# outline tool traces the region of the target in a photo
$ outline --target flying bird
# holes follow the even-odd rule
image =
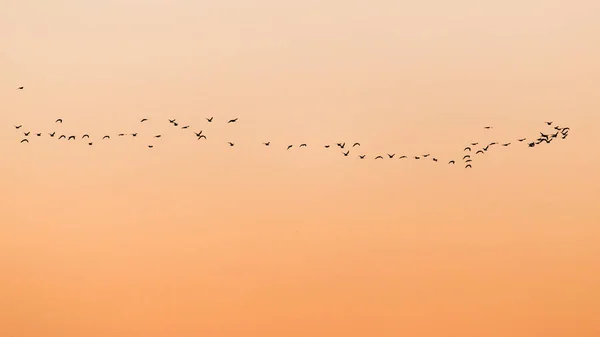
[[[285,150],[288,150],[294,146],[292,145],[288,145],[287,149]]]
[[[522,142],[526,140],[526,138],[522,138],[517,140],[520,142]]]
[[[485,152],[483,150],[479,150],[475,153],[477,154],[481,153],[482,154]]]
[[[183,126],[182,129],[186,129],[190,127],[189,125],[185,125],[187,126]]]
[[[341,152],[345,155],[343,156],[348,156],[350,152],[351,151],[346,151],[348,152]]]
[[[475,146],[479,144],[478,142],[474,142],[476,143],[471,143],[471,146]]]
[[[466,150],[471,151],[471,148],[470,147],[466,147],[463,151],[468,151]]]
[[[126,135],[124,133],[121,133],[117,135],[121,137],[124,136]]]
[[[131,135],[134,137],[138,136],[137,135],[137,133],[132,133]]]
[[[156,135],[153,137],[158,138],[162,137],[160,136],[162,135]]]
[[[303,143],[302,145],[301,143],[299,147],[307,147],[307,144]]]
[[[323,147],[328,148],[330,147],[330,145],[326,145]]]
[[[37,137],[41,136],[41,133],[37,133],[36,136],[39,136]]]
[[[234,143],[230,142],[227,143],[231,146],[234,146]]]
[[[106,135],[101,139],[110,139],[110,136]]]
[[[383,157],[382,156],[379,156],[375,157],[375,159],[383,159]]]
[[[24,88],[25,87],[21,86],[16,89],[18,90],[23,90]]]
[[[173,120],[169,119],[169,123],[173,124],[174,122],[175,124],[176,119],[171,119]]]
[[[205,119],[209,122],[213,122],[212,121],[214,117],[209,117],[211,118],[207,118]]]
[[[360,146],[360,143],[356,142],[357,143],[354,143],[352,147],[359,146]]]
[[[364,159],[365,157],[365,155],[359,155],[360,160],[361,159]]]
[[[179,124],[176,122],[174,122],[173,125],[175,127],[177,127]]]
[[[239,119],[237,118],[233,119],[232,119],[227,122],[229,123],[233,123],[237,121]]]
[[[507,143],[501,145],[505,147],[510,145],[511,143],[510,142],[508,143]]]
[[[453,160],[449,161],[448,165],[449,164],[455,164],[455,162],[456,161]]]
[[[551,121],[548,122],[547,120],[546,124],[548,125],[552,125],[553,122]]]
[[[148,121],[148,119],[147,118],[143,118],[140,122],[142,123]]]
[[[467,164],[465,167],[465,169],[468,168],[472,168],[471,164]]]
[[[463,158],[463,160],[467,158],[470,158],[470,155],[465,155]]]
[[[269,146],[270,144],[270,140],[269,142],[266,142],[262,143],[266,146]]]
[[[153,148],[153,145],[148,145],[148,148]]]
[[[490,145],[488,145],[482,149],[485,151],[487,151]]]
[[[485,126],[487,127],[484,127],[484,129],[490,129],[493,127],[489,126]]]
[[[59,140],[65,138],[67,137],[65,135],[62,135],[58,138]]]
[[[536,143],[532,142],[528,144],[529,147],[533,147],[536,145],[534,144]]]
[[[202,133],[202,129],[201,131],[197,133],[195,132],[194,132],[197,137],[201,137],[200,136]]]
[[[50,137],[54,137],[55,136],[55,132],[51,132],[53,133],[49,133]]]
[[[439,160],[436,158],[432,158],[433,161],[436,162]]]
[[[392,159],[395,155],[396,154],[387,154],[390,159]]]
[[[465,163],[469,163],[473,161],[470,159],[469,159],[465,161]]]
[[[76,137],[72,135],[73,136],[69,136],[67,140],[75,140],[76,138]]]
[[[26,136],[29,136],[30,132],[31,131],[27,132],[24,132],[25,137]]]
[[[404,159],[408,157],[405,155],[401,156],[400,155],[399,159]]]
[[[89,135],[88,134],[84,134],[82,137],[82,139],[87,137],[88,139],[89,137]]]
[[[56,120],[55,123],[63,123],[63,120],[59,118],[59,119]]]
[[[337,143],[337,147],[338,145],[342,150],[345,146],[345,142],[343,143]]]
[[[199,140],[202,138],[206,139],[208,138],[204,135],[201,135],[198,137],[198,141]]]
[[[413,157],[417,160],[418,160],[421,158],[418,156]]]
[[[15,125],[15,128],[18,129],[22,127],[22,125]]]
[[[24,139],[19,142],[21,143],[25,142],[29,143],[29,140],[28,139]]]
[[[89,147],[90,146],[94,144],[91,142],[88,143]]]
[[[430,154],[426,154],[422,156],[425,158],[429,156],[430,156]]]

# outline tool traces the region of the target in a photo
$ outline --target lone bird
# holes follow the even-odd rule
[[[488,145],[482,149],[485,151],[487,151],[488,150],[490,145]]]
[[[465,167],[465,169],[468,168],[472,168],[471,164],[467,164]]]
[[[361,159],[364,159],[365,157],[365,155],[359,155],[360,160]]]
[[[351,151],[346,151],[348,152],[342,152],[344,156],[348,156],[350,152]]]
[[[28,139],[24,139],[19,142],[21,143],[25,142],[29,143],[29,140]]]
[[[266,142],[262,143],[266,146],[269,146],[270,144],[270,140],[269,142]]]
[[[526,138],[522,138],[517,140],[520,142],[522,142],[526,140]]]
[[[428,158],[426,157],[430,156],[430,154],[426,154],[422,156],[425,158]]]
[[[466,147],[466,149],[465,147],[463,151],[468,151],[466,150],[471,151],[471,148],[470,147]]]
[[[214,117],[209,117],[211,118],[207,118],[205,119],[209,122],[212,122],[213,118]]]
[[[153,136],[156,138],[160,138],[162,136],[160,134],[158,135]]]
[[[510,145],[511,143],[510,142],[508,143],[507,143],[501,145],[505,147]]]
[[[25,137],[26,136],[29,136],[30,132],[31,131],[27,132],[24,132]]]
[[[187,125],[185,126],[183,126],[182,129],[187,129],[191,126]]]
[[[17,129],[19,129],[23,126],[21,125],[15,125],[16,130]]]
[[[153,145],[148,145],[148,148],[153,148]]]
[[[536,145],[534,144],[536,143],[532,142],[528,144],[529,147],[533,147]]]
[[[474,142],[476,143],[471,143],[471,146],[475,146],[479,144],[478,142]]]
[[[67,137],[65,135],[62,135],[58,138],[59,140],[65,138]]]
[[[18,90],[23,90],[24,88],[25,87],[21,86],[16,89]]]
[[[292,145],[288,145],[286,150],[288,150],[294,146]]]
[[[134,137],[138,136],[137,135],[137,133],[132,133],[131,135]]]
[[[303,143],[302,145],[301,143],[299,147],[307,147],[307,144]]]
[[[69,136],[67,140],[75,140],[76,138],[76,137],[72,135],[73,136]]]
[[[379,156],[375,157],[375,159],[383,159],[383,157],[382,156]]]
[[[201,131],[197,133],[195,132],[194,132],[197,137],[201,137],[200,136],[202,133],[202,131]]]
[[[357,143],[354,143],[352,147],[359,146],[360,146],[360,143],[356,142]]]
[[[85,138],[89,138],[89,135],[88,134],[84,134],[82,137],[82,139]]]
[[[483,150],[479,150],[475,153],[477,154],[481,154],[479,153],[484,154],[484,151]]]
[[[546,124],[548,125],[552,125],[553,122],[551,121],[547,121]]]
[[[119,137],[125,136],[125,134],[123,133],[118,134]]]
[[[63,121],[63,120],[59,118],[59,119],[56,120],[55,123],[62,123]]]
[[[49,133],[50,137],[54,137],[55,136],[55,132],[51,132],[53,133]]]
[[[436,158],[432,158],[433,161],[436,162],[439,160]]]
[[[470,155],[465,155],[463,158],[463,160],[467,158],[470,158]]]
[[[88,143],[89,147],[90,146],[94,144],[91,142]]]
[[[448,165],[449,164],[455,164],[455,162],[456,161],[453,160],[449,161]]]
[[[41,135],[41,133],[37,133],[36,136],[40,137]]]
[[[328,148],[330,147],[330,145],[326,145],[323,147]]]
[[[485,126],[487,127],[484,127],[484,129],[490,129],[493,127],[489,126]]]
[[[147,118],[143,118],[140,122],[142,123],[148,121],[148,119]]]
[[[399,159],[404,159],[408,157],[405,155],[401,156],[400,155]]]
[[[387,154],[390,159],[392,159],[395,155],[396,154]]]
[[[227,143],[232,147],[234,146],[234,143],[230,142]]]
[[[176,121],[176,119],[171,119],[173,120],[169,119],[169,123],[174,124]]]
[[[229,123],[233,123],[237,121],[239,119],[237,118],[233,119],[231,119],[227,122]]]
[[[418,160],[421,158],[419,156],[415,156],[414,159]]]
[[[466,160],[465,163],[469,163],[473,161],[470,159],[468,160]]]
[[[110,139],[110,136],[106,135],[101,139]]]
[[[202,138],[206,139],[208,138],[204,135],[201,135],[198,137],[198,141],[199,140]]]

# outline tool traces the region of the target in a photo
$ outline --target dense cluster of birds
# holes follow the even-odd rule
[[[551,121],[546,121],[545,125],[551,129],[551,131],[540,131],[538,137],[533,139],[521,138],[504,143],[496,142],[496,141],[485,144],[478,142],[473,142],[464,147],[462,154],[462,161],[465,169],[472,168],[473,160],[475,156],[483,155],[497,145],[504,147],[513,146],[519,144],[525,144],[530,148],[538,146],[542,144],[549,144],[556,139],[566,139],[571,128],[557,126]],[[437,163],[440,159],[436,156],[432,156],[431,153],[421,154],[411,156],[403,155],[396,156],[396,153],[385,153],[371,156],[374,160],[392,159],[396,158],[401,160],[405,159],[424,160],[430,160]],[[55,131],[46,133],[51,138],[55,138],[59,140],[65,139],[67,141],[86,140],[89,146],[95,145],[89,134],[75,135],[60,134]],[[356,142],[349,143],[343,142],[334,142],[336,143],[320,145],[325,149],[329,149],[333,147],[338,147],[344,157],[349,157],[352,149],[360,147],[362,143]],[[24,137],[21,137],[20,143],[29,143],[30,137],[42,137],[44,134],[40,132],[23,131],[23,125],[14,125],[15,129],[23,133]],[[177,119],[169,119],[164,121],[169,123],[172,127],[184,130],[190,129],[191,125],[181,125]],[[202,130],[197,131],[191,131],[197,140],[206,140],[207,137]],[[287,151],[295,147],[299,148],[308,147],[306,143],[299,144],[284,144]],[[115,137],[138,137],[138,132],[133,133],[118,133]],[[102,135],[98,137],[101,141],[110,140],[112,135]],[[238,117],[222,121],[229,124],[238,122]],[[362,160],[367,158],[366,154],[359,153],[355,157]],[[207,117],[205,122],[210,123],[216,122],[213,117]],[[266,147],[271,147],[271,141],[266,141],[261,144]],[[455,165],[458,159],[452,159],[447,162],[450,165]],[[141,118],[139,123],[146,123],[151,120],[148,118]],[[163,136],[160,134],[156,134],[152,136],[156,141]],[[55,124],[63,124],[63,119],[59,118],[55,120]],[[236,145],[232,142],[226,142],[230,148]],[[485,126],[484,130],[491,130],[493,126]],[[147,144],[148,148],[152,149],[154,144]],[[17,90],[23,90],[25,87],[18,87]]]

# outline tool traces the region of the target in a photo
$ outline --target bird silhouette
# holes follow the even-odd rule
[[[550,136],[541,132],[540,133],[541,137],[546,138],[547,138],[549,137]]]
[[[294,146],[292,145],[288,145],[286,149],[287,150],[288,150]]]
[[[21,143],[25,142],[29,143],[29,140],[28,139],[24,139],[19,142]]]
[[[153,145],[148,145],[148,148],[153,148]]]
[[[348,152],[341,152],[345,155],[343,156],[348,156],[350,152],[351,151],[346,151]]]
[[[55,132],[51,132],[53,133],[49,133],[50,137],[54,137],[55,136]]]
[[[36,133],[36,136],[40,137],[41,135],[41,133]]]
[[[125,136],[125,134],[123,133],[118,134],[119,137]]]
[[[59,119],[56,120],[55,123],[63,123],[63,120],[59,118]]]
[[[138,136],[137,135],[137,133],[132,133],[131,135],[134,137]]]
[[[91,142],[88,143],[89,147],[90,146],[94,144]]]
[[[568,133],[566,133],[562,135],[561,138],[564,139],[568,136]]]
[[[201,135],[198,137],[198,141],[199,140],[202,138],[206,139],[208,138],[204,135]]]
[[[24,88],[25,87],[21,86],[16,89],[18,90],[23,90]]]
[[[345,141],[344,143],[337,143],[337,147],[338,146],[342,149],[344,149],[345,145]]]
[[[110,139],[110,136],[106,135],[101,139]]]
[[[187,125],[185,126],[183,126],[182,129],[187,129],[191,126]]]
[[[482,149],[485,151],[487,151],[488,150],[490,145],[488,145]]]
[[[387,154],[390,159],[392,159],[395,155],[396,154]]]
[[[160,134],[158,135],[153,136],[156,138],[160,138],[162,136]]]
[[[19,129],[23,126],[21,125],[15,125],[16,130],[17,129]]]
[[[330,145],[326,145],[323,147],[328,148],[330,147]]]
[[[364,159],[365,157],[365,155],[359,155],[360,160],[361,159]]]
[[[73,136],[69,136],[67,140],[75,140],[76,138],[76,137],[72,135]]]
[[[62,135],[58,138],[59,140],[65,138],[67,137],[65,135]]]
[[[428,158],[426,157],[430,156],[430,154],[426,154],[422,156],[425,158]]]
[[[483,150],[479,150],[475,153],[477,154],[481,154],[479,153],[483,154],[485,152]]]
[[[89,135],[88,134],[84,134],[82,137],[82,139],[85,138],[89,138]]]
[[[490,129],[493,127],[489,126],[485,126],[487,127],[484,127],[484,129]]]
[[[471,143],[471,146],[475,146],[479,144],[478,142],[474,142],[476,143]]]
[[[229,123],[233,123],[237,121],[239,119],[237,118],[233,119],[231,119],[227,122]]]
[[[526,138],[522,138],[517,140],[520,142],[522,142],[526,140]]]
[[[448,164],[455,164],[455,161],[454,160],[450,160]]]
[[[176,122],[176,119],[171,119],[173,120],[169,119],[169,123],[173,124],[174,123]]]
[[[414,159],[418,160],[421,158],[419,156],[415,156]]]
[[[547,120],[546,124],[548,125],[552,125],[553,122],[551,121],[548,122]]]
[[[302,145],[301,143],[299,147],[307,147],[307,144],[303,143]]]
[[[472,168],[471,164],[468,164],[464,167],[467,168]]]
[[[360,143],[356,142],[357,143],[354,143],[352,147],[359,146],[360,146]]]
[[[174,122],[173,125],[175,127],[177,127],[179,124],[176,122]]]
[[[383,159],[383,157],[382,156],[379,156],[375,157],[375,159]]]
[[[25,137],[26,136],[29,136],[30,132],[31,131],[27,132],[24,132]]]
[[[401,156],[400,155],[399,159],[404,159],[408,157],[405,155]]]
[[[439,160],[436,158],[432,158],[433,161],[436,162]]]
[[[530,147],[534,147],[535,146],[535,142],[532,142],[527,145]]]
[[[468,151],[466,150],[471,151],[471,148],[470,147],[466,147],[463,151]]]
[[[492,142],[488,145],[491,146],[499,144],[496,142]]]
[[[510,142],[508,143],[507,143],[501,145],[505,147],[510,145],[511,143]]]
[[[269,146],[270,144],[270,140],[269,142],[266,142],[262,143],[266,146]]]
[[[234,143],[230,142],[227,143],[231,146],[234,146]]]
[[[143,118],[140,122],[142,123],[148,121],[148,119],[147,118]]]
[[[470,158],[470,155],[465,155],[463,158],[463,160],[467,158]]]
[[[205,119],[209,122],[212,122],[213,118],[214,117],[209,117],[211,118],[207,118]]]
[[[197,132],[194,132],[197,137],[201,137],[200,136],[202,133],[202,129],[201,131],[196,133]]]
[[[465,163],[469,163],[473,161],[470,159],[469,159],[465,161]]]

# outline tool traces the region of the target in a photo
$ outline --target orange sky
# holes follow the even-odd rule
[[[391,1],[105,0],[0,0],[0,192],[0,337],[163,337],[299,337],[342,336],[591,337],[600,335],[600,160],[596,130],[600,120],[600,1],[584,1]],[[494,149],[475,161],[472,170],[446,165],[447,159],[461,159],[464,144],[536,137],[547,119],[572,128],[569,138],[531,149],[523,146]],[[357,160],[356,154],[420,155],[429,152],[441,161]],[[67,142],[48,138],[49,131],[69,134],[114,135],[112,141]],[[321,145],[339,141],[363,143],[347,157]],[[13,124],[45,135],[22,145]],[[188,131],[169,127],[168,117],[193,126]],[[285,145],[305,142],[308,148],[285,151]],[[146,147],[153,134],[163,134],[152,150]],[[210,138],[198,142],[191,132],[201,130]],[[116,139],[119,133],[139,132],[139,136]],[[239,116],[236,125],[223,122]],[[214,115],[212,125],[203,119]],[[270,139],[270,149],[260,145]]]

